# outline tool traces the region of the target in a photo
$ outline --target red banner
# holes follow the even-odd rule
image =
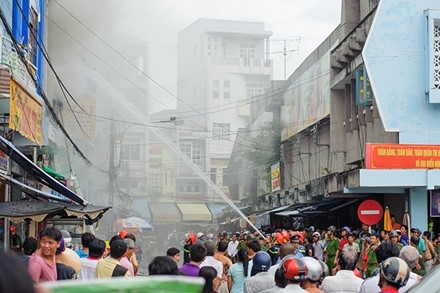
[[[440,145],[426,145],[404,144],[374,144],[366,143],[366,152],[365,167],[368,169],[440,169]]]

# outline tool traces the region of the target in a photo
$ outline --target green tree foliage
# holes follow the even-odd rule
[[[281,157],[280,149],[281,145],[281,127],[271,122],[263,124],[259,130],[258,135],[251,138],[251,149],[243,154],[245,158],[253,163],[255,167],[264,167],[265,175],[261,178],[266,181],[266,185],[269,191],[271,187],[271,165],[279,161]]]

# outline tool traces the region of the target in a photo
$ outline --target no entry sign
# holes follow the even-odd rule
[[[377,201],[373,200],[365,200],[359,205],[357,213],[359,220],[363,223],[367,225],[374,225],[378,223],[382,218],[383,214],[383,210],[382,207]]]

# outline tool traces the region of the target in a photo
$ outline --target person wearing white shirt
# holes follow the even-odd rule
[[[206,240],[203,244],[207,250],[207,253],[205,258],[201,264],[198,266],[201,268],[205,266],[210,266],[217,270],[217,278],[221,281],[223,273],[223,266],[222,262],[219,261],[214,258],[215,246],[214,242],[210,240]]]
[[[96,238],[89,243],[89,255],[85,258],[81,258],[81,270],[78,276],[78,279],[83,280],[96,279],[95,275],[97,263],[102,257],[106,248],[106,243],[102,240]]]
[[[239,235],[239,233],[234,233],[232,236],[232,238],[228,245],[228,256],[232,259],[234,259],[236,255],[237,251],[237,247],[239,243],[238,239]]]
[[[327,293],[352,292],[359,292],[360,289],[363,282],[363,280],[355,275],[353,271],[356,267],[357,261],[357,253],[353,250],[342,250],[339,255],[338,259],[338,263],[341,269],[335,274],[337,275],[325,277],[323,281],[320,289]]]

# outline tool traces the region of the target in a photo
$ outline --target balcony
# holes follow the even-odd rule
[[[213,70],[224,72],[237,73],[253,74],[257,74],[270,75],[272,70],[272,60],[261,59],[241,58],[236,58],[228,57],[224,58],[220,57],[209,57],[208,62],[213,68]]]
[[[33,76],[30,75],[25,65],[20,58],[17,52],[10,39],[2,35],[1,38],[1,55],[2,71],[9,71],[14,78],[15,79],[20,81],[20,83],[28,89],[33,90],[30,92],[37,92],[33,81],[36,77],[37,68],[29,61],[27,61],[27,65],[31,71]],[[9,75],[3,73],[0,77],[0,93],[2,94],[9,95]],[[26,60],[28,60],[27,55],[27,49],[23,49],[22,53],[26,56]]]

